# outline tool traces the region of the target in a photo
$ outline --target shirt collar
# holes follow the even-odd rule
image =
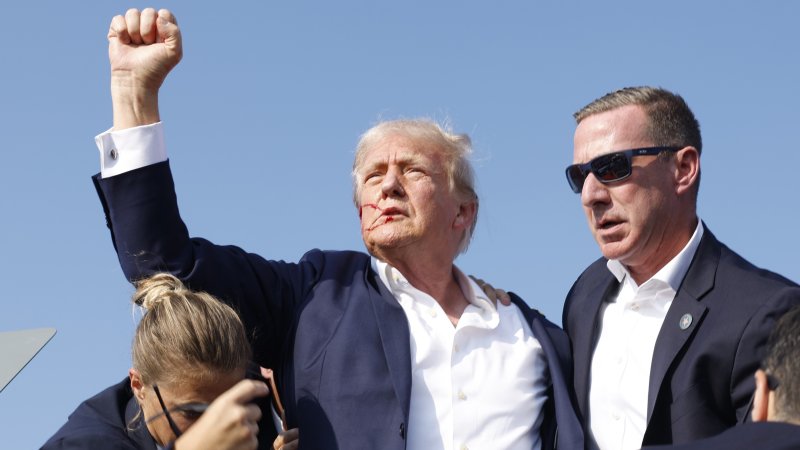
[[[676,292],[687,272],[696,252],[704,232],[702,221],[698,219],[698,224],[691,238],[682,250],[671,260],[654,275],[642,285],[652,280],[657,280],[667,284]],[[608,269],[620,283],[627,278],[635,285],[627,268],[618,260],[608,260],[607,265]]]
[[[458,284],[470,304],[488,313],[496,313],[496,307],[488,298],[480,287],[470,278],[454,265],[453,268],[455,277]],[[396,298],[400,290],[407,289],[406,286],[410,287],[416,290],[407,280],[401,272],[387,263],[372,256],[371,259],[371,267],[376,272],[383,283]]]

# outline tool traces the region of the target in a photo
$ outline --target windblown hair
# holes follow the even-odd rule
[[[133,296],[133,302],[144,308],[145,312],[136,330],[132,347],[133,367],[139,371],[144,384],[160,383],[167,384],[186,379],[202,382],[238,370],[244,371],[251,356],[250,348],[243,325],[236,312],[207,293],[191,291],[177,278],[169,274],[159,274],[137,283],[137,290]]]
[[[460,200],[465,201],[474,200],[477,206],[479,201],[475,186],[475,178],[473,169],[469,158],[472,152],[471,140],[467,134],[458,134],[430,119],[400,119],[381,122],[369,129],[361,136],[356,148],[352,174],[353,186],[353,198],[356,208],[360,208],[360,194],[363,181],[359,172],[368,151],[381,143],[390,136],[398,136],[406,138],[429,151],[440,152],[445,158],[445,169],[451,191],[457,195]],[[458,253],[463,253],[467,249],[477,223],[477,207],[476,215],[471,226],[466,232],[460,243]]]
[[[796,423],[800,423],[800,306],[796,306],[779,319],[769,338],[767,355],[762,365],[766,372],[777,379],[779,384],[775,392],[775,408],[778,420]]]

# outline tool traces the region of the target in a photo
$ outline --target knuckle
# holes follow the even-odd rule
[[[246,411],[246,409],[241,407],[237,407],[239,408],[232,408],[231,412],[233,420],[239,423],[243,423],[247,421],[248,419]]]

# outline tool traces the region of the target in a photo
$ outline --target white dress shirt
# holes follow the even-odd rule
[[[408,319],[410,331],[412,380],[407,449],[411,450],[522,449],[539,449],[541,445],[539,433],[549,380],[546,360],[539,342],[533,335],[521,311],[515,306],[492,305],[478,286],[454,267],[459,284],[469,303],[455,327],[438,303],[431,297],[413,287],[400,272],[384,262],[372,258],[373,268],[401,305]]]
[[[670,306],[695,254],[703,233],[702,223],[698,219],[698,224],[693,235],[681,252],[651,278],[638,287],[624,265],[616,260],[608,260],[607,267],[620,283],[618,294],[602,306],[600,313],[601,321],[601,331],[592,359],[589,407],[591,432],[600,449],[637,449],[641,447],[647,424],[647,407],[651,364],[656,340]]]
[[[541,447],[539,431],[543,419],[542,412],[550,382],[544,353],[521,312],[515,305],[495,307],[483,294],[481,289],[456,269],[457,280],[470,303],[455,328],[443,310],[433,298],[411,286],[399,271],[373,257],[373,268],[401,305],[408,319],[410,331],[412,382],[409,421],[407,432],[408,450],[463,450],[474,449],[535,450]],[[167,160],[162,122],[118,131],[106,131],[95,138],[100,155],[101,176],[105,178]]]

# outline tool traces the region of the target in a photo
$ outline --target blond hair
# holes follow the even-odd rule
[[[217,376],[239,370],[243,373],[251,356],[250,348],[242,322],[234,310],[207,293],[191,291],[177,278],[169,274],[158,274],[137,283],[132,301],[143,308],[145,312],[136,330],[132,347],[133,366],[139,373],[144,384],[162,383],[167,384],[188,379],[195,381],[205,381]]]

